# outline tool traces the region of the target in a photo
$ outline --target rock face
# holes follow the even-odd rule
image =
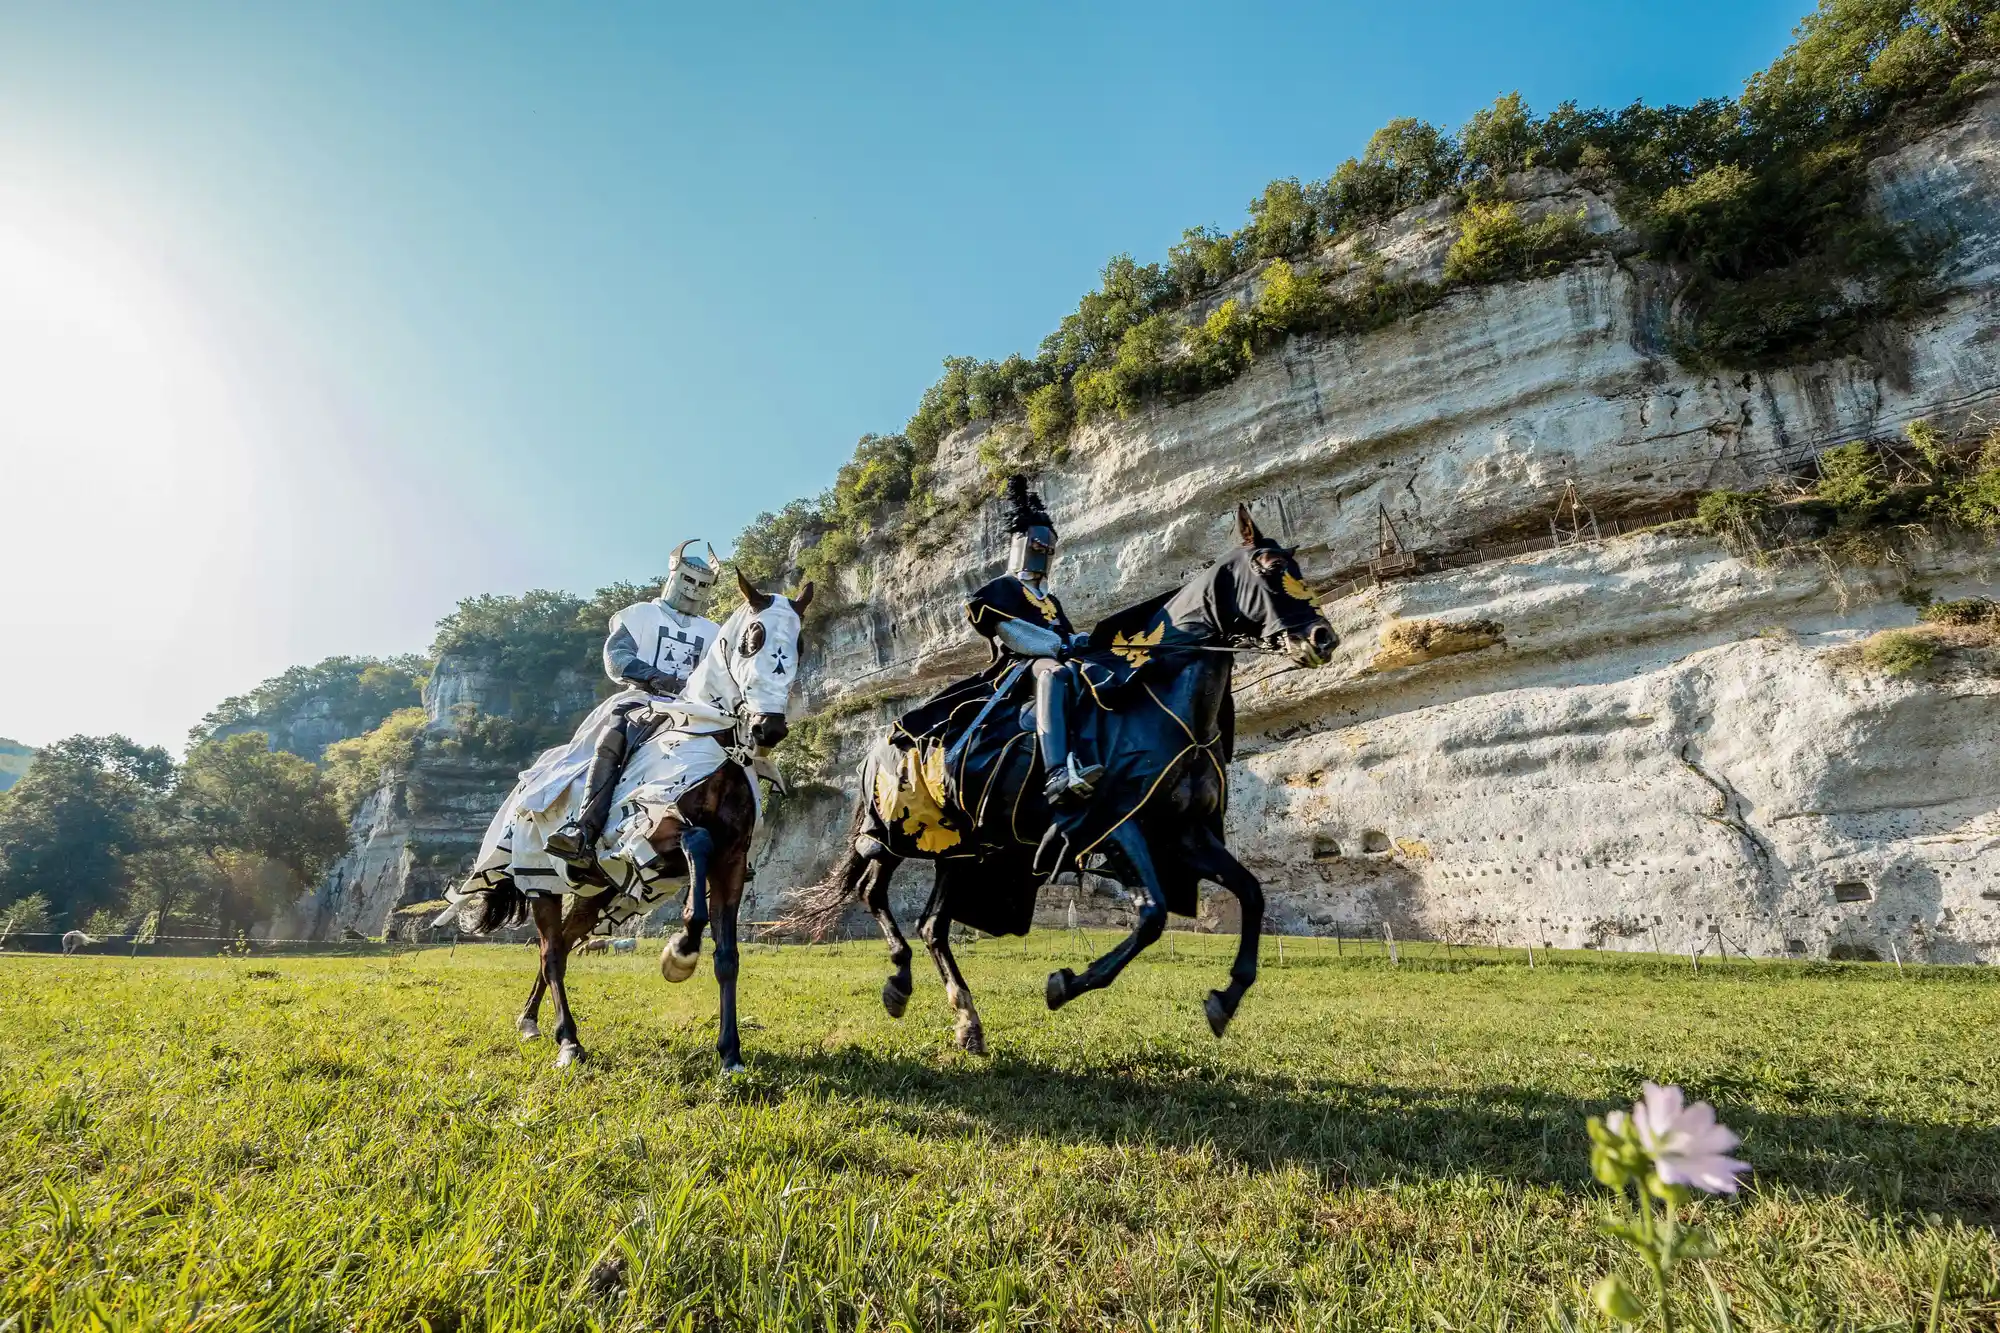
[[[393,774],[357,810],[350,826],[350,850],[332,867],[316,892],[273,929],[277,935],[296,930],[302,938],[337,938],[349,933],[381,937],[397,907],[439,898],[474,856],[491,816],[516,780],[520,756],[489,756],[466,744],[453,709],[468,706],[489,716],[506,716],[506,706],[483,663],[449,654],[440,660],[425,687],[423,703],[430,721],[409,772]],[[593,681],[580,673],[563,678],[554,703],[564,716],[579,715],[594,702]]]
[[[1943,297],[1928,317],[1883,335],[1868,356],[1768,372],[1693,374],[1667,354],[1671,277],[1628,259],[1609,207],[1547,171],[1512,183],[1532,207],[1583,206],[1614,252],[1545,279],[1463,291],[1425,314],[1363,337],[1298,337],[1221,391],[1084,430],[1038,483],[1063,534],[1056,585],[1079,624],[1174,585],[1228,549],[1233,504],[1248,501],[1266,530],[1295,546],[1346,644],[1332,668],[1274,674],[1258,659],[1238,662],[1239,754],[1232,771],[1231,841],[1266,884],[1272,918],[1288,929],[1412,934],[1505,943],[1825,955],[1837,948],[1981,961],[2000,953],[2000,707],[1994,682],[1978,675],[1891,679],[1850,660],[1859,636],[1915,617],[1897,593],[1913,580],[1941,596],[1995,593],[1989,549],[1932,550],[1910,571],[1847,572],[1743,562],[1703,536],[1642,533],[1502,559],[1508,540],[1548,535],[1567,494],[1604,533],[1674,513],[1706,489],[1751,487],[1794,472],[1828,446],[1887,435],[1922,417],[1955,424],[2000,408],[2000,99],[1987,97],[1956,122],[1872,164],[1874,206],[1887,218],[1954,240]],[[843,707],[829,786],[788,800],[771,823],[758,868],[764,896],[822,875],[837,846],[862,747],[900,707],[984,660],[960,613],[964,595],[999,570],[1006,540],[990,503],[953,528],[870,545],[849,575],[843,609],[811,624],[805,680],[812,708]],[[948,500],[988,487],[981,455],[1009,442],[978,425],[944,442],[933,483]],[[1401,218],[1377,247],[1415,274],[1441,263],[1453,225],[1431,208]],[[1467,567],[1375,587],[1354,580],[1386,532],[1404,549],[1452,553]],[[929,873],[912,866],[897,881],[901,912],[921,904]],[[1591,530],[1567,509],[1564,531]]]
[[[332,701],[322,697],[309,696],[299,700],[295,706],[278,715],[217,727],[215,734],[220,737],[252,730],[265,731],[271,748],[315,760],[322,755],[327,746],[356,734],[354,724],[337,713]],[[367,719],[362,732],[380,723],[381,718]]]
[[[1231,843],[1272,890],[1272,915],[1282,928],[1421,934],[1464,941],[1823,955],[1838,946],[1953,961],[1983,959],[2000,945],[2000,681],[1982,672],[1902,680],[1868,669],[1840,645],[1912,617],[1888,572],[1834,587],[1817,566],[1748,567],[1704,541],[1642,536],[1373,591],[1332,608],[1350,654],[1325,673],[1289,673],[1244,693],[1256,732],[1241,749],[1231,807]],[[1505,644],[1380,674],[1349,674],[1382,617],[1448,609],[1506,623]],[[1991,551],[1939,551],[1916,575],[1945,597],[1992,591]]]

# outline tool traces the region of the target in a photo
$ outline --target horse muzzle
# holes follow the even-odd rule
[[[769,748],[776,745],[786,737],[789,729],[785,715],[781,713],[761,713],[753,715],[749,729],[751,738],[760,748]]]
[[[1301,668],[1318,668],[1327,664],[1339,642],[1338,637],[1323,619],[1302,631],[1286,630],[1282,637],[1282,650]]]

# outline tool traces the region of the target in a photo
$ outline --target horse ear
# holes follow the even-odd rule
[[[755,611],[760,613],[768,608],[772,602],[771,596],[761,592],[739,570],[735,571],[740,592],[746,602]]]
[[[1265,539],[1252,518],[1247,505],[1239,503],[1236,514],[1238,531],[1242,544],[1247,547],[1254,547],[1263,543]]]
[[[790,600],[794,611],[802,616],[810,605],[813,598],[815,589],[812,581],[808,580]]]

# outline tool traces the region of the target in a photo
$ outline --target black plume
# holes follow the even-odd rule
[[[1039,496],[1029,490],[1026,478],[1021,474],[1013,474],[1008,477],[1006,499],[1008,508],[1007,529],[1010,533],[1023,533],[1034,527],[1041,526],[1054,531],[1054,525]]]

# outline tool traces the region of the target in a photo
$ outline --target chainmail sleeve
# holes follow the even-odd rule
[[[614,681],[621,682],[640,679],[629,674],[635,664],[641,664],[635,638],[620,616],[614,615],[610,621],[609,632],[603,648],[603,664],[607,677]]]

